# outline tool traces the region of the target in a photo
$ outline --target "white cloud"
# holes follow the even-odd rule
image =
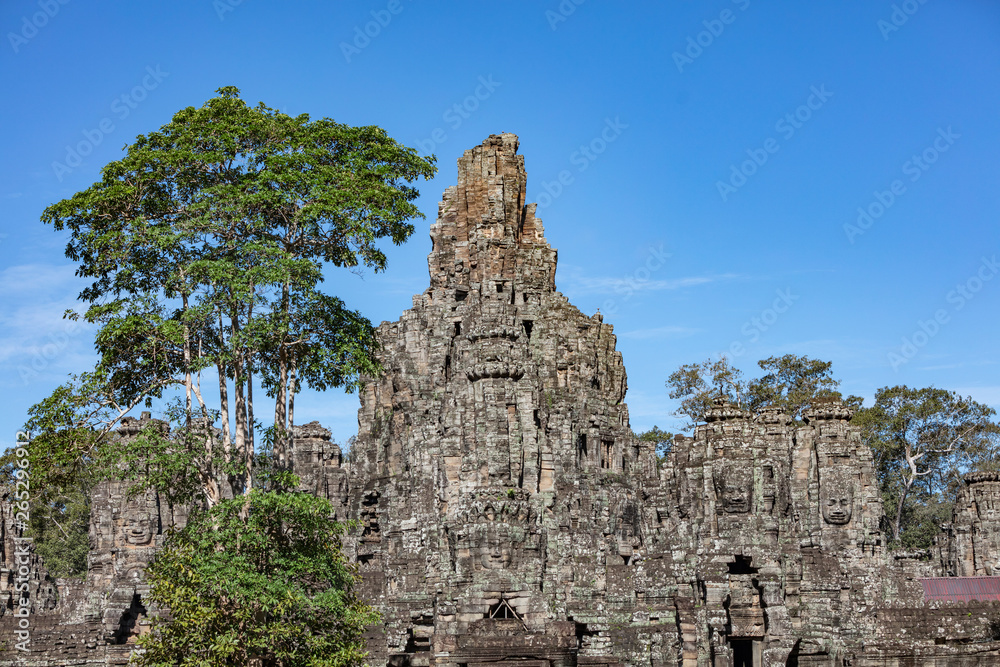
[[[17,387],[42,381],[61,382],[68,373],[81,371],[93,365],[92,339],[94,327],[84,323],[63,319],[66,309],[75,309],[80,306],[75,297],[83,281],[74,276],[74,267],[69,264],[26,264],[4,268],[0,273],[0,361],[5,367],[0,384]]]
[[[667,279],[643,279],[633,276],[616,277],[604,276],[587,276],[581,267],[564,265],[557,276],[557,281],[563,292],[577,294],[628,294],[640,291],[668,291],[698,286],[715,282],[737,279],[740,275],[731,273],[701,276],[695,276]]]
[[[7,267],[0,272],[0,283],[3,293],[3,302],[8,303],[23,297],[35,298],[42,294],[50,294],[57,293],[61,296],[74,297],[87,282],[75,276],[75,267],[69,263],[57,265],[51,264],[26,264]]]

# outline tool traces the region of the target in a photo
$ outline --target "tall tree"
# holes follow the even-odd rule
[[[246,494],[252,489],[254,434],[258,415],[252,395],[255,376],[274,400],[275,459],[282,463],[293,416],[290,405],[300,386],[354,388],[362,375],[376,372],[374,329],[369,321],[320,289],[326,267],[385,269],[386,256],[377,243],[384,238],[400,244],[413,232],[412,217],[423,217],[413,203],[418,193],[408,183],[435,173],[434,161],[392,140],[379,127],[351,127],[329,120],[287,115],[264,106],[249,107],[230,86],[199,108],[184,108],[159,130],[137,138],[123,159],[105,166],[99,183],[46,209],[42,220],[71,233],[66,255],[78,263],[78,274],[93,281],[79,296],[89,306],[78,316],[99,325],[96,343],[101,358],[97,368],[63,387],[32,410],[30,425],[57,452],[60,463],[102,458],[95,454],[120,421],[134,406],[178,394],[187,471],[200,470],[199,494],[213,505],[229,494]],[[219,405],[210,405],[204,398],[200,377],[211,370],[218,379]],[[177,441],[167,443],[151,432],[138,440],[157,452],[177,451]],[[221,437],[201,425],[221,417]],[[132,452],[109,452],[134,462]]]
[[[963,473],[975,470],[992,469],[999,465],[996,456],[1000,442],[1000,424],[994,421],[995,411],[991,408],[954,392],[935,388],[914,389],[906,386],[882,387],[876,393],[874,405],[860,410],[853,420],[862,427],[863,437],[873,450],[885,507],[888,526],[894,543],[908,547],[927,547],[938,530],[938,522],[948,514]]]

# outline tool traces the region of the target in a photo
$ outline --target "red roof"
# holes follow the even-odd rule
[[[1000,577],[988,576],[975,576],[971,577],[948,577],[920,578],[924,591],[925,600],[940,600],[962,602],[967,602],[973,600],[1000,600]]]

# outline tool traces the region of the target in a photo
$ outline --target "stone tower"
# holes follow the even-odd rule
[[[965,475],[965,484],[956,503],[951,538],[947,543],[950,547],[946,565],[954,576],[1000,576],[1000,472],[980,472]]]
[[[607,560],[625,567],[642,540],[636,480],[655,474],[653,450],[633,440],[625,404],[626,376],[611,327],[578,311],[555,289],[556,251],[547,244],[534,205],[525,205],[526,173],[514,134],[494,135],[458,160],[458,185],[447,190],[431,229],[430,286],[398,321],[380,326],[385,375],[362,393],[358,439],[352,454],[352,511],[366,523],[356,547],[368,590],[381,596],[390,612],[386,641],[390,652],[409,664],[427,664],[431,653],[451,655],[447,662],[461,663],[501,656],[533,656],[568,665],[579,644],[577,633],[587,631],[584,618],[608,574]],[[586,643],[594,656],[609,648],[588,637]]]

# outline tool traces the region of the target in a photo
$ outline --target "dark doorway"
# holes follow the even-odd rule
[[[752,557],[740,555],[734,555],[734,560],[727,564],[729,574],[756,574],[759,568],[751,567]]]
[[[742,640],[730,639],[729,643],[733,651],[733,667],[755,667],[753,657],[753,644],[752,640]]]

